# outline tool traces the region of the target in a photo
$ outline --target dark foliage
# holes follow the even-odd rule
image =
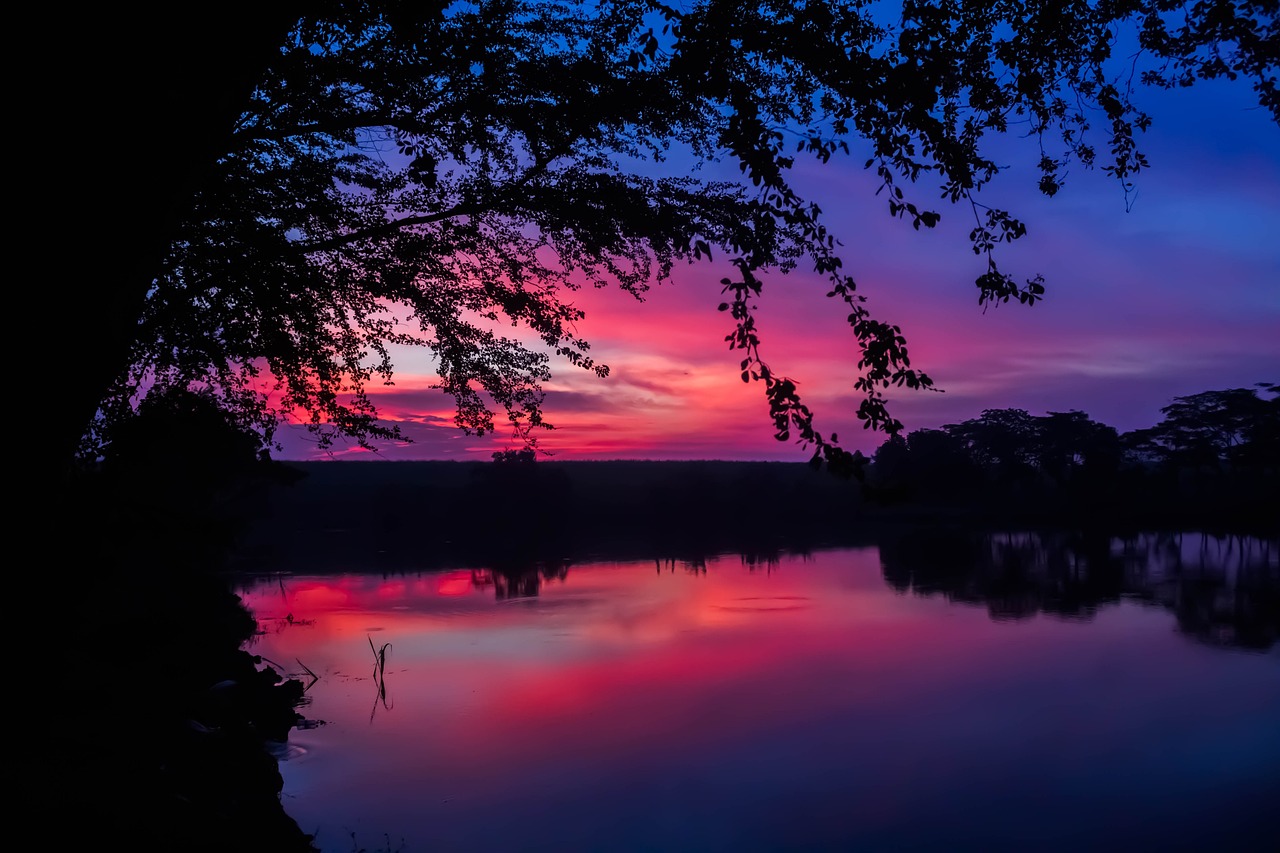
[[[890,439],[876,451],[869,484],[881,503],[966,507],[988,513],[1067,520],[1142,520],[1159,526],[1210,522],[1220,527],[1274,530],[1280,523],[1280,467],[1277,463],[1277,438],[1280,434],[1280,394],[1275,384],[1261,382],[1255,389],[1237,388],[1178,397],[1162,410],[1165,418],[1155,427],[1122,434],[1079,411],[1034,416],[1017,409],[986,410],[979,418]]]

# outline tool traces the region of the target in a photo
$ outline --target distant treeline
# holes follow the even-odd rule
[[[1178,397],[1161,410],[1165,418],[1154,427],[1122,433],[1080,411],[1052,412],[1036,417],[1021,409],[988,409],[977,418],[935,429],[922,429],[886,441],[875,453],[868,474],[869,494],[881,505],[966,508],[969,512],[1066,521],[1115,520],[1167,526],[1185,524],[1274,529],[1280,521],[1280,386],[1262,382],[1256,389],[1234,388]]]
[[[861,531],[866,503],[859,483],[815,471],[804,463],[700,461],[508,462],[321,462],[288,464],[304,476],[295,484],[268,492],[249,519],[240,554],[248,568],[412,570],[471,564],[493,566],[512,561],[599,558],[692,558],[733,551],[749,553],[847,543]]]
[[[493,462],[334,462],[286,463],[301,479],[295,484],[266,492],[249,514],[239,560],[250,568],[414,570],[471,563],[498,566],[506,561],[606,558],[695,558],[719,552],[766,553],[872,541],[886,523],[957,522],[993,527],[1088,527],[1121,530],[1194,528],[1273,534],[1280,525],[1280,405],[1275,386],[1268,385],[1269,400],[1246,388],[1176,398],[1157,427],[1122,434],[1078,411],[1034,416],[1020,409],[985,410],[979,418],[888,440],[874,453],[862,481],[842,479],[803,463],[700,461],[539,462],[529,453],[496,454]]]

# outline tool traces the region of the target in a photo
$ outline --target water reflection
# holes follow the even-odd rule
[[[1275,645],[1280,628],[1280,555],[1275,542],[1249,537],[1175,533],[1137,534],[1123,538],[1081,533],[1010,533],[977,535],[967,531],[932,529],[886,539],[880,546],[884,578],[894,589],[924,596],[939,595],[952,602],[985,606],[993,620],[1019,620],[1043,613],[1069,619],[1092,619],[1100,607],[1131,599],[1157,604],[1175,612],[1179,631],[1207,644],[1266,650]]]
[[[297,660],[319,675],[307,714],[327,724],[296,733],[298,756],[282,764],[289,812],[330,851],[352,850],[352,832],[367,846],[385,837],[410,850],[946,850],[1267,849],[1280,755],[1280,656],[1275,648],[1277,553],[1273,543],[1156,537],[1121,539],[917,535],[860,550],[722,557],[692,554],[650,562],[532,563],[419,574],[294,577],[255,585],[245,595],[266,629],[256,650],[276,661]],[[369,649],[393,649],[371,677]],[[1189,637],[1250,654],[1227,654]],[[368,705],[385,690],[395,703]]]
[[[528,561],[500,563],[489,569],[471,570],[471,585],[477,589],[492,589],[497,600],[537,596],[546,582],[553,581],[564,581],[568,574],[569,564],[568,560],[532,560]]]

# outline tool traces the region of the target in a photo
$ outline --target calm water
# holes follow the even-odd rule
[[[1280,783],[1280,646],[1276,645],[1279,568],[1276,544],[1189,536],[1084,543],[1013,536],[979,540],[905,538],[890,545],[747,562],[736,555],[693,562],[601,562],[506,572],[482,568],[416,575],[289,576],[255,582],[242,593],[264,629],[252,650],[312,684],[306,715],[324,724],[294,733],[282,763],[286,808],[327,852],[356,849],[517,851],[640,850],[1276,850]],[[385,669],[377,671],[375,650],[386,647]]]

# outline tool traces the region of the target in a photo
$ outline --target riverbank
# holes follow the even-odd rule
[[[54,847],[120,847],[133,851],[260,851],[308,853],[314,846],[281,805],[282,781],[273,751],[301,721],[302,684],[283,678],[269,664],[243,649],[258,627],[223,573],[239,501],[215,484],[179,472],[168,479],[137,466],[124,474],[95,472],[68,479],[52,506],[42,507],[39,567],[25,566],[27,606],[35,612],[31,634],[38,673],[40,749],[25,780],[42,809],[52,808],[59,818],[44,823]]]
[[[256,630],[256,623],[224,581],[213,576],[135,575],[82,586],[74,593],[60,597],[57,647],[52,663],[68,676],[54,691],[51,717],[58,747],[49,764],[62,810],[93,835],[93,846],[120,846],[133,851],[311,851],[310,839],[285,812],[280,801],[282,782],[273,750],[302,719],[298,712],[303,685],[283,678],[268,665],[242,648]]]

